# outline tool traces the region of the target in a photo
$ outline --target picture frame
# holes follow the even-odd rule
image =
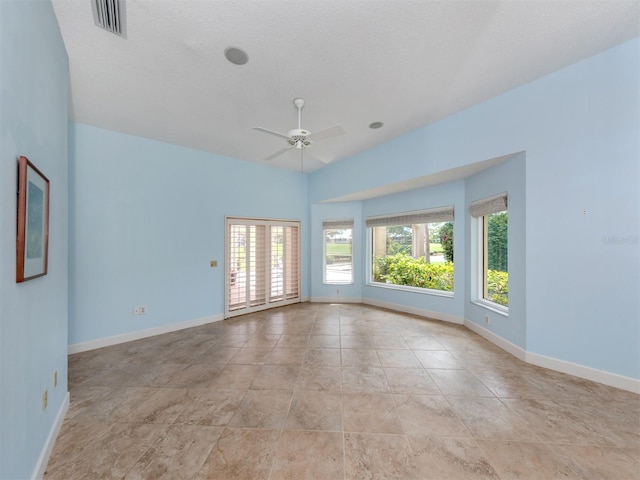
[[[17,243],[16,247],[17,257],[16,282],[19,283],[46,275],[48,268],[49,213],[49,201],[50,183],[47,177],[33,164],[24,156],[19,156],[18,168]]]

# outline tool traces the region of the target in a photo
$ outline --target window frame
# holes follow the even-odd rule
[[[488,233],[488,228],[489,216],[496,213],[508,212],[507,192],[472,202],[469,207],[469,212],[476,225],[475,251],[476,255],[476,287],[473,302],[497,313],[508,316],[509,310],[509,306],[502,305],[487,298],[488,294]],[[507,253],[508,251],[508,225],[507,223]]]
[[[480,219],[481,234],[482,264],[482,276],[481,287],[482,291],[480,296],[482,300],[494,303],[488,297],[488,266],[489,234],[488,230],[489,222],[489,215],[483,215]]]
[[[323,275],[323,285],[353,285],[355,280],[354,263],[354,243],[353,239],[354,233],[354,224],[353,220],[347,221],[339,221],[341,220],[333,221],[323,221],[322,235],[323,239],[323,265],[322,269]],[[327,238],[326,231],[329,230],[351,230],[350,245],[351,246],[350,277],[350,281],[331,281],[327,280]],[[344,226],[335,226],[342,224]],[[350,225],[346,225],[349,223],[350,221]]]
[[[413,212],[401,213],[367,218],[367,241],[366,256],[367,260],[366,275],[366,285],[377,288],[382,288],[436,296],[446,297],[451,298],[455,297],[455,272],[454,279],[453,290],[450,291],[378,282],[373,280],[374,266],[374,229],[378,227],[404,226],[423,225],[428,229],[428,224],[435,223],[444,223],[449,222],[454,223],[454,206],[448,206]],[[411,223],[403,224],[399,224],[400,218]],[[382,224],[387,218],[390,222],[389,226]],[[455,260],[454,262],[454,273],[455,271]],[[445,215],[444,219],[441,215]]]

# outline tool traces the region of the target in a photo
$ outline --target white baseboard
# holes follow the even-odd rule
[[[218,314],[200,318],[152,328],[123,334],[104,338],[70,345],[68,347],[68,354],[72,354],[96,349],[162,334],[181,330],[223,320],[224,314]]]
[[[362,303],[362,299],[358,297],[341,297],[312,297],[310,301],[316,303],[338,303],[336,304],[343,303]]]
[[[454,315],[366,298],[326,297],[311,297],[308,301],[320,303],[359,303],[371,305],[448,322],[465,326],[517,358],[528,363],[593,381],[632,392],[640,394],[640,380],[558,359],[527,351],[474,322]],[[218,314],[201,318],[100,339],[71,345],[67,348],[69,354],[77,353],[144,338],[224,320],[224,314]]]
[[[69,407],[70,401],[70,394],[67,392],[63,402],[57,414],[54,422],[50,430],[31,477],[34,480],[39,480],[43,478],[49,459],[51,453]]]
[[[640,394],[640,380],[593,368],[563,360],[558,359],[527,351],[472,321],[465,319],[463,324],[471,330],[477,333],[494,344],[521,360],[531,364],[559,372],[564,373],[635,393]]]
[[[464,323],[465,327],[477,333],[492,343],[506,351],[522,361],[526,361],[527,352],[519,346],[499,336],[487,329],[465,318]]]
[[[531,364],[568,374],[614,387],[635,393],[640,394],[640,380],[570,362],[527,351],[526,356],[526,361]]]
[[[361,303],[398,311],[415,315],[443,321],[456,324],[463,325],[464,323],[464,318],[445,313],[412,307],[403,305],[380,301],[368,298],[363,298]]]

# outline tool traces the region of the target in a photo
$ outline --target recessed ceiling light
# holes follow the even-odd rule
[[[230,62],[236,65],[245,65],[248,61],[248,54],[243,50],[239,48],[235,47],[227,47],[224,52],[226,59]]]
[[[374,129],[378,129],[382,127],[384,125],[383,122],[378,121],[371,123],[369,126],[369,128]]]

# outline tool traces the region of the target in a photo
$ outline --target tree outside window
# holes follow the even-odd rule
[[[508,211],[502,211],[483,216],[483,250],[484,254],[483,283],[483,298],[490,301],[508,307]]]

